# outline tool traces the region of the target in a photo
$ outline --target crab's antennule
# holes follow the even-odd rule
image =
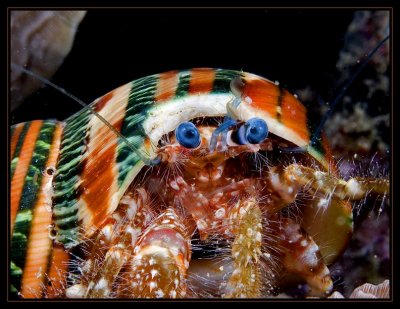
[[[211,152],[215,150],[217,144],[217,140],[218,136],[219,135],[223,133],[233,126],[237,124],[237,121],[227,116],[224,118],[224,122],[217,128],[216,128],[212,134],[212,135],[209,148]]]
[[[352,83],[359,75],[367,64],[380,48],[390,37],[388,34],[383,40],[379,42],[375,48],[369,52],[369,53],[350,79],[346,83],[338,94],[333,100],[329,107],[329,110],[325,113],[324,117],[317,128],[313,134],[308,147],[314,146],[316,142],[319,138],[323,127],[325,123],[330,117],[339,101],[344,95],[348,88]]]
[[[45,84],[51,87],[65,95],[81,105],[84,109],[88,110],[96,116],[120,138],[126,143],[128,147],[140,157],[146,165],[155,165],[160,162],[158,158],[151,160],[137,148],[129,142],[127,138],[125,137],[119,132],[103,117],[98,113],[89,105],[78,98],[61,87],[56,85],[47,79],[39,75],[34,72],[14,63],[11,63],[11,68],[20,70],[29,75],[39,80]]]

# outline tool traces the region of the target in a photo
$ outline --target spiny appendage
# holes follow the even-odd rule
[[[92,243],[87,257],[80,268],[81,274],[79,283],[74,285],[67,289],[67,297],[74,298],[103,298],[111,296],[113,285],[121,269],[128,260],[132,253],[139,237],[146,227],[151,221],[153,214],[149,204],[148,197],[144,189],[139,189],[134,193],[128,193],[122,198],[118,208],[110,220],[104,224],[97,236],[96,240]]]
[[[179,176],[176,180],[171,181],[169,185],[174,190],[175,198],[174,202],[178,208],[183,207],[192,216],[195,221],[200,234],[201,239],[206,239],[211,226],[212,220],[210,215],[212,211],[210,207],[208,199],[200,193],[196,192],[195,188],[186,183],[186,182],[183,178]]]
[[[155,219],[140,238],[134,251],[134,255],[118,283],[117,297],[134,298],[174,298],[185,297],[187,288],[186,274],[189,264],[191,253],[190,237],[187,232],[181,218],[172,208],[168,208]]]
[[[256,199],[252,197],[244,200],[239,200],[237,204],[233,207],[230,213],[231,226],[234,227],[232,231],[235,236],[232,246],[232,255],[234,262],[233,272],[225,287],[225,292],[222,296],[226,298],[253,298],[260,297],[261,287],[261,273],[260,260],[262,241],[262,214]]]
[[[282,166],[274,166],[269,169],[268,176],[269,183],[267,186],[273,189],[274,194],[270,197],[274,200],[269,203],[268,212],[271,213],[275,213],[284,208],[289,204],[295,201],[298,193],[301,188],[302,184],[295,178],[287,168],[286,169]]]
[[[283,267],[290,272],[295,273],[303,278],[309,285],[311,289],[311,293],[317,296],[325,296],[332,290],[333,284],[331,279],[329,270],[323,260],[319,248],[309,235],[303,232],[299,224],[298,224],[289,218],[282,218],[277,231],[279,234],[280,243],[278,245],[281,249]]]
[[[296,164],[292,164],[285,168],[285,174],[292,179],[303,185],[311,185],[316,191],[319,190],[327,194],[331,194],[332,193],[342,199],[346,199],[359,200],[365,197],[369,192],[377,195],[385,195],[389,193],[390,184],[388,179],[380,178],[363,178],[359,177],[351,178],[347,181],[339,179],[332,174],[315,170],[311,168]]]

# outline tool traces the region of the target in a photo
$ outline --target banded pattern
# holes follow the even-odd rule
[[[230,87],[232,79],[240,75],[244,81],[243,100],[239,107],[243,111],[241,120],[259,115],[267,121],[271,132],[288,139],[298,145],[305,145],[309,140],[305,107],[293,96],[273,83],[256,75],[236,71],[204,68],[187,71],[173,71],[141,78],[114,90],[92,103],[91,107],[102,116],[129,141],[130,146],[88,110],[84,109],[66,120],[65,128],[55,181],[54,214],[57,231],[57,240],[70,248],[79,243],[81,237],[89,237],[117,207],[119,201],[129,185],[145,164],[154,157],[159,138],[173,130],[180,122],[203,116],[222,116],[226,114],[226,104],[233,98]],[[318,160],[323,160],[323,156],[319,156]]]
[[[23,297],[40,297],[45,290],[45,284],[52,284],[52,278],[44,278],[51,268],[62,276],[57,276],[58,284],[64,280],[66,274],[62,270],[62,264],[68,260],[68,256],[62,253],[62,259],[58,258],[55,264],[53,244],[49,234],[49,227],[52,222],[51,198],[52,194],[52,179],[59,152],[62,129],[62,124],[52,120],[44,121],[37,120],[18,125],[12,130],[11,143],[12,166],[11,181],[11,229],[12,233],[11,246],[11,292],[15,293],[18,291]]]
[[[241,92],[243,101],[239,106],[238,110],[241,116],[241,120],[247,120],[252,117],[261,117],[266,121],[271,132],[292,142],[298,146],[304,146],[308,145],[310,141],[310,137],[307,120],[307,108],[291,94],[287,90],[283,89],[276,84],[252,74],[246,73],[244,75],[244,87],[238,91]]]

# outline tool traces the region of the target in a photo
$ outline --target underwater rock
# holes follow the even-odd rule
[[[389,70],[389,40],[387,40],[367,63],[361,75],[356,78],[339,104],[342,104],[341,112],[337,111],[333,117],[326,122],[326,133],[329,138],[331,147],[345,155],[373,153],[385,153],[389,148],[390,141],[389,136],[389,113],[390,109],[389,90],[390,81]],[[389,33],[389,11],[357,11],[344,37],[344,45],[335,64],[338,71],[338,85],[344,85],[352,76],[365,59],[366,55],[376,47]]]
[[[10,18],[10,56],[11,62],[24,67],[35,72],[42,77],[49,79],[54,74],[70,51],[71,49],[78,26],[86,14],[86,11],[11,11]],[[36,79],[30,77],[21,71],[11,69],[10,89],[11,109],[13,110],[28,96],[41,87],[41,82]]]

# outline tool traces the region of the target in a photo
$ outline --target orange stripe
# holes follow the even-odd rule
[[[96,112],[100,112],[103,109],[107,102],[109,102],[113,96],[114,91],[112,91],[110,92],[96,100],[96,105],[95,103],[94,108]]]
[[[251,107],[267,113],[273,118],[276,118],[276,114],[278,99],[280,92],[279,88],[274,84],[270,82],[263,80],[247,80],[243,92],[242,97],[245,101],[246,96],[251,99]]]
[[[155,101],[158,102],[166,101],[174,97],[178,85],[179,79],[178,71],[172,71],[164,73],[163,73],[159,75],[159,80],[157,84],[157,88],[155,96]]]
[[[35,145],[37,139],[43,122],[44,121],[38,120],[32,121],[24,140],[19,157],[11,183],[11,216],[10,220],[11,226],[11,232],[13,229],[13,227],[19,206],[20,200],[25,182],[25,178],[32,158]]]
[[[34,210],[29,237],[29,241],[26,256],[26,260],[21,285],[21,294],[26,298],[34,298],[41,297],[43,282],[45,278],[45,273],[51,249],[52,242],[49,236],[49,230],[48,228],[52,221],[52,214],[51,210],[52,200],[52,178],[55,176],[44,173]],[[59,123],[55,128],[51,147],[48,159],[46,163],[46,168],[56,166],[56,164],[59,152],[62,128]]]
[[[102,143],[108,146],[105,151],[102,146],[96,147],[89,153],[90,160],[99,162],[101,164],[92,164],[84,169],[82,176],[82,187],[85,188],[85,193],[83,197],[92,216],[92,221],[95,226],[99,226],[106,217],[106,215],[110,207],[110,201],[114,192],[110,189],[116,181],[118,175],[115,160],[118,139],[115,134],[108,127],[104,126],[96,133],[100,136],[102,136]],[[117,124],[113,123],[113,126],[120,132],[122,121]]]
[[[10,153],[10,160],[11,160],[14,154],[15,149],[18,142],[18,140],[24,126],[24,123],[17,124],[14,130],[13,134],[11,138]]]
[[[291,94],[287,90],[283,90],[283,93],[281,109],[282,112],[281,117],[281,121],[284,126],[294,131],[299,137],[305,141],[309,142],[309,137],[310,139],[309,132],[307,126],[307,116],[306,107],[301,103]]]
[[[93,231],[93,226],[98,227],[102,224],[109,214],[117,207],[118,203],[114,196],[118,191],[118,186],[117,182],[118,174],[118,169],[116,162],[118,138],[114,132],[96,117],[93,117],[89,123],[90,129],[90,134],[88,138],[88,151],[81,177],[82,182],[79,188],[85,188],[82,191],[80,208],[78,213],[83,222],[88,237]],[[118,131],[120,131],[125,114],[125,110],[128,102],[131,84],[119,88],[118,92],[114,91],[114,95],[109,104],[104,107],[100,114]]]
[[[191,71],[191,75],[189,89],[189,94],[208,93],[212,91],[215,77],[215,71],[212,69],[192,69]]]
[[[62,246],[58,246],[54,245],[52,254],[52,258],[49,272],[48,277],[50,284],[47,288],[46,296],[47,298],[64,297],[68,270],[68,266],[69,256],[68,252],[66,252]]]

